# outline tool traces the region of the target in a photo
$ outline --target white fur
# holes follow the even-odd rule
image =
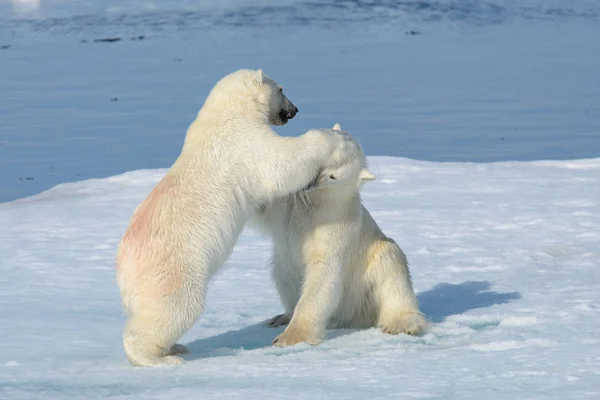
[[[394,334],[402,333],[417,334],[425,328],[426,322],[419,310],[417,300],[413,290],[406,257],[398,245],[391,239],[385,236],[367,210],[362,206],[359,194],[361,182],[376,179],[366,168],[364,155],[360,152],[356,157],[325,169],[309,190],[278,199],[262,207],[258,221],[273,239],[273,277],[286,313],[270,319],[270,326],[289,325],[274,341],[275,346],[285,346],[303,342],[319,344],[326,328],[362,328],[377,326],[387,333]],[[334,129],[341,130],[337,123]]]
[[[280,116],[282,110],[293,116],[295,107],[283,94],[281,88],[261,71],[240,70],[225,77],[216,84],[187,132],[182,152],[167,174],[135,211],[119,247],[117,259],[117,278],[128,319],[124,333],[124,348],[130,363],[145,366],[182,363],[182,359],[174,355],[186,351],[184,346],[174,344],[195,322],[202,312],[208,283],[230,254],[243,227],[258,205],[300,190],[316,177],[320,169],[352,156],[361,150],[350,137],[331,130],[314,130],[298,137],[280,137],[269,125],[281,125],[288,121]]]

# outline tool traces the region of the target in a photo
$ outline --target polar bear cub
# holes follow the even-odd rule
[[[132,364],[140,366],[181,363],[182,359],[174,354],[186,352],[185,347],[175,343],[196,321],[203,310],[208,283],[230,254],[244,225],[260,204],[267,203],[277,197],[289,195],[307,186],[318,174],[319,170],[336,165],[360,151],[358,144],[349,136],[330,130],[314,130],[298,137],[280,137],[270,125],[283,125],[296,114],[297,108],[283,93],[281,86],[258,70],[240,70],[224,77],[214,87],[187,132],[181,153],[169,171],[134,212],[129,225],[119,245],[117,257],[117,280],[128,319],[124,332],[124,347],[127,357]]]
[[[362,206],[359,193],[362,182],[376,179],[367,169],[365,155],[360,151],[356,156],[332,167],[326,167],[308,189],[276,200],[261,207],[258,223],[271,235],[273,243],[272,274],[286,313],[274,317],[268,323],[274,327],[289,323],[287,329],[273,341],[276,346],[287,346],[302,342],[318,345],[326,328],[361,328],[377,326],[384,332],[392,334],[404,333],[417,334],[425,328],[427,322],[419,310],[417,300],[413,290],[405,254],[393,240],[385,236],[367,210]],[[342,131],[337,123],[333,130]]]

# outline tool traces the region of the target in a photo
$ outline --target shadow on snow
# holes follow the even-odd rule
[[[504,304],[521,297],[518,292],[496,292],[490,290],[492,284],[488,281],[468,281],[459,284],[441,283],[426,291],[418,294],[418,298],[421,310],[432,323],[440,323],[450,316],[464,313],[473,309],[490,307],[499,304]],[[212,337],[199,339],[187,344],[190,352],[186,359],[196,359],[221,356],[234,355],[241,350],[252,350],[261,348],[270,347],[272,341],[285,327],[275,328],[270,328],[264,322],[246,327],[239,330],[233,330]],[[353,333],[355,330],[348,329],[328,330],[327,339],[331,339]]]

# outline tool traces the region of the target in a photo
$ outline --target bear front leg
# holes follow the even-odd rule
[[[282,304],[285,310],[284,314],[277,315],[266,322],[271,327],[277,327],[289,324],[292,318],[293,312],[300,298],[301,294],[304,268],[295,264],[294,262],[287,260],[284,252],[276,250],[272,262],[272,278],[274,282]]]
[[[357,142],[348,134],[330,130],[312,130],[298,137],[281,137],[277,135],[270,136],[260,143],[252,143],[253,147],[247,150],[250,158],[245,165],[249,176],[258,177],[254,182],[255,186],[250,193],[257,204],[261,204],[272,201],[274,199],[295,193],[307,187],[317,176],[320,170],[330,165],[338,165],[344,160],[356,157],[360,154],[361,150]]]
[[[277,347],[289,346],[304,342],[314,345],[319,344],[324,333],[329,319],[339,303],[341,292],[341,285],[339,277],[340,265],[335,261],[330,263],[324,262],[316,262],[307,265],[301,298],[293,312],[293,316],[286,330],[272,342]]]

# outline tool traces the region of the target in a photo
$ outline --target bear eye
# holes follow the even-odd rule
[[[281,86],[279,89],[280,94],[281,93],[283,92],[283,88]]]
[[[332,180],[336,180],[336,177],[333,175],[329,175],[329,178]]]

